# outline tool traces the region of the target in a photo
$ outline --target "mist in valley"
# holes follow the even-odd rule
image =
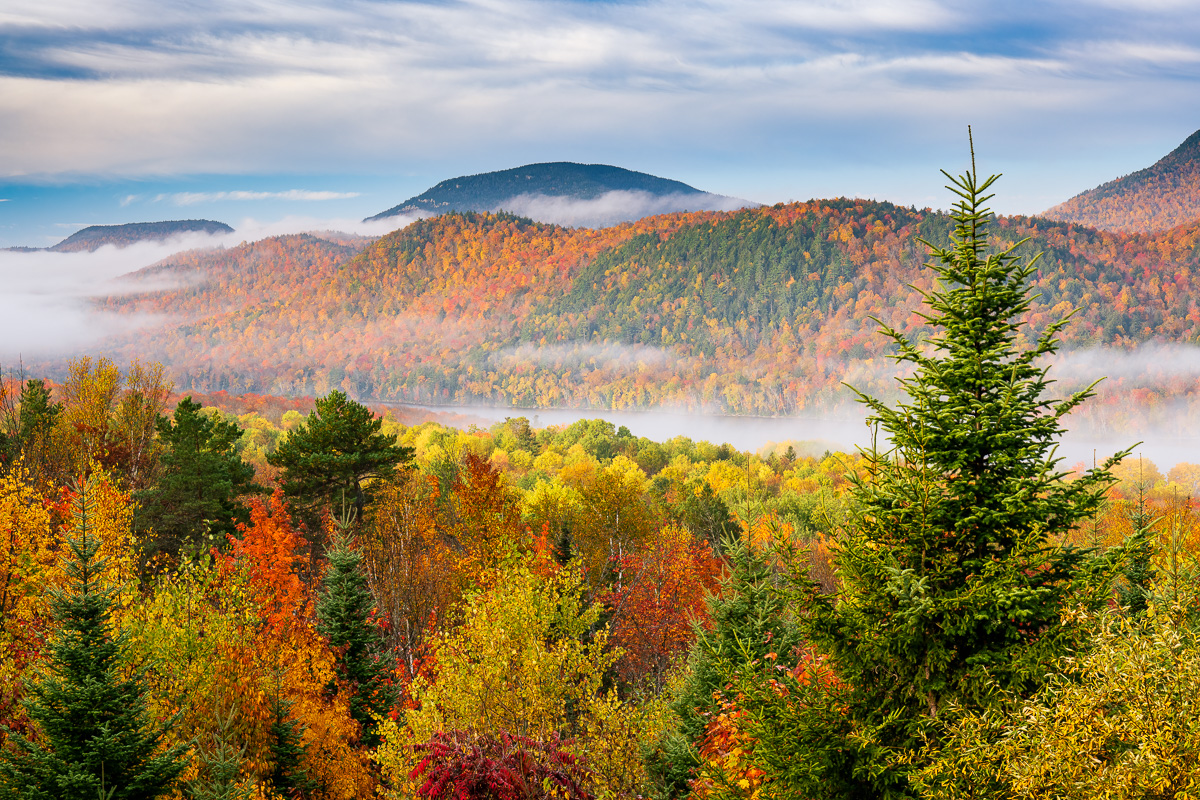
[[[22,363],[60,363],[77,353],[103,354],[105,342],[149,326],[164,326],[178,320],[164,314],[112,313],[97,307],[94,298],[171,289],[204,279],[196,273],[144,269],[185,250],[233,247],[267,237],[291,234],[379,236],[407,225],[417,217],[395,217],[373,222],[294,216],[268,222],[245,218],[230,235],[187,234],[162,242],[143,242],[122,248],[107,245],[93,252],[0,251],[0,277],[7,289],[0,297],[0,360],[6,369]],[[1058,451],[1066,466],[1094,461],[1139,442],[1137,452],[1165,469],[1179,462],[1200,462],[1200,346],[1150,342],[1134,349],[1100,347],[1061,353],[1049,359],[1052,397],[1081,389],[1102,377],[1098,396],[1066,419],[1068,430]],[[730,444],[741,450],[765,452],[776,443],[812,455],[870,445],[871,434],[863,407],[847,398],[794,416],[754,417],[692,412],[666,408],[631,411],[464,406],[454,410],[483,421],[498,421],[507,416],[526,416],[537,426],[569,424],[580,418],[603,418],[638,435],[661,441],[677,436]],[[669,348],[601,342],[542,345],[528,344],[496,350],[488,359],[494,368],[509,368],[525,363],[543,367],[586,366],[622,374],[664,367],[674,358]],[[555,201],[551,198],[531,198],[528,205],[513,211],[562,224],[577,223],[586,216],[634,206],[612,193],[594,201]],[[865,388],[895,386],[896,366],[889,358],[846,362],[842,367],[845,382]],[[403,334],[392,346],[404,347]]]

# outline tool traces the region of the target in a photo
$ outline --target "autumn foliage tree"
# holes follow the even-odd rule
[[[618,673],[627,683],[661,691],[671,670],[689,650],[698,626],[702,629],[707,615],[706,598],[716,591],[721,567],[708,544],[699,542],[687,531],[677,527],[661,529],[647,550],[626,555],[618,567],[625,580],[604,596],[605,603],[613,610],[610,621],[611,641],[624,652],[616,667]]]

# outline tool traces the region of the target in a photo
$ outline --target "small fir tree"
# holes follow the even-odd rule
[[[68,589],[52,593],[52,609],[58,629],[50,645],[50,656],[44,674],[29,686],[25,709],[44,735],[37,742],[15,736],[9,739],[9,747],[0,753],[0,797],[28,800],[95,800],[98,796],[119,800],[150,800],[168,792],[185,766],[183,745],[164,747],[164,736],[173,721],[155,725],[150,719],[145,692],[137,679],[122,678],[120,661],[127,634],[113,630],[114,591],[100,583],[106,560],[97,557],[101,545],[90,529],[91,491],[90,480],[76,494],[72,508],[75,532],[67,538],[64,565]]]
[[[305,727],[302,721],[290,716],[292,703],[284,699],[277,692],[272,702],[272,722],[269,730],[272,767],[268,780],[271,787],[279,796],[288,798],[307,797],[318,788],[315,782],[309,777],[302,764],[308,751],[303,739]]]
[[[769,653],[790,655],[801,643],[794,616],[789,613],[789,599],[780,589],[776,575],[762,554],[741,539],[726,540],[725,549],[731,571],[719,595],[709,599],[711,630],[699,629],[688,660],[688,675],[673,704],[679,722],[675,729],[667,731],[647,759],[647,767],[666,797],[686,797],[690,789],[689,782],[700,764],[699,745],[704,736],[708,719],[720,702],[713,696],[729,683],[745,678],[749,672],[763,673],[774,669],[772,660],[765,658]]]
[[[1132,618],[1139,618],[1144,615],[1153,592],[1155,573],[1153,562],[1155,538],[1153,527],[1157,520],[1148,508],[1145,484],[1139,483],[1135,500],[1127,515],[1133,528],[1125,543],[1127,558],[1121,570],[1121,578],[1116,587],[1117,601]]]
[[[1026,697],[1042,683],[1046,668],[1082,634],[1076,627],[1062,624],[1064,608],[1079,604],[1095,606],[1107,597],[1119,550],[1101,558],[1058,544],[1067,533],[1097,510],[1120,454],[1074,480],[1067,480],[1054,451],[1064,417],[1092,394],[1091,387],[1060,400],[1049,399],[1047,369],[1037,361],[1055,351],[1065,319],[1052,324],[1025,349],[1018,347],[1022,316],[1031,304],[1025,285],[1037,262],[1016,256],[1022,241],[999,253],[986,256],[989,189],[998,176],[978,181],[972,148],[972,169],[948,186],[959,198],[953,211],[953,242],[947,249],[929,244],[939,284],[924,296],[931,311],[924,318],[939,331],[924,348],[885,326],[899,353],[893,357],[916,368],[913,377],[900,380],[908,399],[894,408],[860,393],[873,421],[889,438],[891,450],[867,449],[868,476],[855,482],[853,495],[862,511],[842,542],[836,559],[844,587],[835,599],[811,591],[806,633],[830,656],[840,678],[854,687],[849,709],[860,745],[883,761],[870,768],[878,796],[909,796],[904,765],[925,738],[938,736],[938,719],[951,707],[970,710],[988,706],[999,691]]]
[[[217,728],[207,740],[196,747],[201,775],[187,783],[187,796],[192,800],[249,800],[254,794],[253,782],[239,780],[244,760],[245,746],[235,746],[233,739],[233,728],[236,715],[232,708],[225,712],[216,715]]]
[[[316,607],[318,630],[338,653],[338,674],[351,691],[350,714],[361,726],[363,743],[372,747],[378,744],[377,719],[389,711],[395,701],[395,695],[388,679],[391,669],[382,654],[383,644],[379,628],[372,620],[375,604],[361,565],[362,555],[351,543],[344,530],[334,538],[328,554],[328,566]]]

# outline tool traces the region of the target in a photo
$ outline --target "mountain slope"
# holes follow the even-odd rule
[[[124,247],[140,241],[161,241],[180,234],[198,232],[210,234],[233,233],[234,229],[224,223],[208,220],[181,220],[111,225],[95,225],[84,228],[56,244],[46,249],[59,252],[94,251],[105,245]]]
[[[603,230],[567,229],[501,214],[449,214],[415,223],[357,250],[306,237],[287,237],[173,260],[158,270],[181,270],[187,286],[168,291],[110,298],[102,304],[115,313],[175,314],[171,322],[105,344],[113,356],[150,358],[167,364],[178,386],[203,391],[321,394],[340,387],[362,398],[412,403],[633,408],[660,405],[755,414],[793,413],[825,404],[851,402],[843,381],[881,396],[895,392],[894,368],[872,316],[913,337],[926,334],[919,290],[931,288],[918,236],[940,243],[948,238],[951,224],[944,215],[869,201],[836,200],[723,212],[698,212],[657,216]],[[1081,349],[1104,345],[1127,349],[1142,343],[1186,343],[1200,340],[1200,223],[1159,234],[1118,235],[1036,218],[1001,218],[992,229],[995,248],[1030,237],[1022,252],[1045,252],[1032,285],[1038,296],[1025,317],[1037,331],[1075,307],[1081,309],[1066,331],[1066,346]],[[1113,379],[1103,391],[1127,391],[1129,386]]]
[[[1200,130],[1186,139],[1180,146],[1152,166],[1106,183],[1047,210],[1042,216],[1061,221],[1072,222],[1109,231],[1144,232],[1162,231],[1200,219]]]
[[[594,201],[611,192],[623,192],[659,198],[670,198],[682,204],[671,210],[683,210],[687,203],[708,203],[710,208],[717,199],[732,200],[698,190],[681,182],[607,165],[553,162],[533,164],[511,169],[449,179],[436,185],[425,192],[364,221],[380,220],[399,215],[433,215],[456,211],[490,211],[503,210],[523,212],[527,209],[513,205],[527,203],[530,198],[547,198],[576,201]]]

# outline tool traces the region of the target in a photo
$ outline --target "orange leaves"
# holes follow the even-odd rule
[[[718,701],[718,710],[710,716],[698,749],[701,761],[696,778],[691,782],[692,796],[700,800],[711,798],[756,798],[766,775],[765,771],[753,764],[754,739],[744,730],[748,719],[746,712],[738,704],[740,696],[731,700],[716,692],[714,699]]]
[[[260,613],[269,628],[283,630],[310,620],[313,612],[313,598],[311,590],[304,582],[307,540],[292,524],[281,488],[277,488],[266,505],[258,497],[251,500],[251,521],[249,525],[239,525],[241,538],[230,536],[231,553],[224,561],[227,570],[240,563],[248,570],[251,582],[257,592]]]
[[[645,552],[628,555],[621,561],[620,570],[627,581],[612,590],[605,599],[614,612],[611,624],[611,637],[615,645],[625,651],[616,669],[623,679],[634,684],[648,683],[661,690],[668,671],[686,651],[695,637],[693,622],[706,618],[706,595],[716,589],[721,566],[708,545],[696,542],[687,530],[673,526],[661,530]]]
[[[463,565],[469,575],[478,576],[520,552],[527,550],[530,544],[529,537],[522,523],[519,497],[505,482],[504,475],[486,460],[471,452],[467,452],[458,478],[453,487],[455,514],[448,531],[464,552]]]

